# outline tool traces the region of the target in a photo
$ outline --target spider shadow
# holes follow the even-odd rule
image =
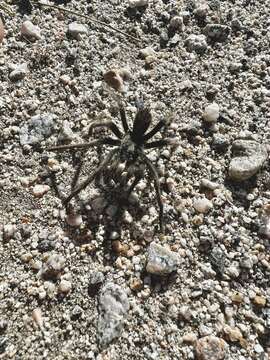
[[[123,232],[129,228],[130,224],[124,222],[123,217],[126,210],[128,210],[134,220],[135,223],[144,215],[146,210],[139,206],[139,203],[132,205],[127,197],[128,191],[123,191],[121,184],[117,184],[113,189],[107,185],[94,184],[100,191],[100,198],[106,202],[106,206],[97,211],[91,206],[91,202],[95,200],[90,197],[86,203],[83,203],[77,195],[74,202],[80,206],[79,214],[82,215],[84,226],[81,228],[72,227],[65,221],[62,222],[61,226],[68,237],[78,246],[88,245],[91,256],[95,259],[96,255],[96,251],[95,247],[91,248],[91,244],[97,241],[101,228],[103,235],[103,239],[98,245],[98,250],[102,249],[103,256],[103,265],[113,265],[114,262],[119,255],[113,249],[112,245],[114,238],[111,237],[113,233],[117,234],[117,240],[121,240]],[[112,214],[108,214],[110,206],[111,207],[117,210]]]

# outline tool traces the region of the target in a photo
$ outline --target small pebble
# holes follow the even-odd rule
[[[206,336],[196,341],[195,347],[197,358],[199,360],[221,360],[225,358],[227,345],[225,341],[222,339],[212,335],[208,336]]]
[[[50,189],[50,187],[48,185],[38,184],[34,186],[32,192],[35,197],[40,198],[47,193]]]
[[[218,120],[220,111],[219,106],[217,103],[212,103],[206,107],[202,116],[205,121],[210,123],[214,123]]]
[[[40,308],[35,308],[32,313],[32,317],[35,323],[37,324],[39,328],[42,328],[43,326],[43,320],[42,313]]]
[[[14,224],[6,224],[5,226],[4,224],[3,231],[3,237],[5,241],[10,240],[13,236],[15,233],[17,229],[16,225]]]
[[[254,351],[259,354],[263,353],[264,351],[263,347],[259,344],[256,344],[254,347]]]
[[[148,252],[148,263],[147,261],[146,271],[149,273],[160,275],[165,275],[177,270],[179,263],[180,260],[178,254],[156,243],[152,242],[149,247]]]
[[[24,21],[21,27],[21,34],[26,37],[30,39],[35,39],[37,40],[41,39],[41,33],[40,28],[32,23],[31,21],[27,20],[25,21]]]
[[[226,334],[230,341],[235,342],[236,342],[240,341],[243,337],[243,336],[240,330],[236,327],[230,327],[229,325],[225,325],[223,330],[225,334]]]
[[[259,307],[265,307],[266,303],[266,298],[262,296],[256,295],[253,300],[254,304]]]
[[[22,63],[24,64],[11,65],[10,68],[12,70],[10,74],[9,75],[10,80],[15,81],[21,80],[25,77],[28,72],[28,68],[27,63]]]
[[[67,31],[70,36],[78,40],[80,39],[82,34],[88,34],[88,29],[85,25],[75,22],[73,22],[68,25],[68,29]]]
[[[207,48],[207,44],[205,35],[202,34],[200,35],[191,34],[190,37],[189,35],[185,41],[185,45],[188,51],[192,52],[193,51],[200,54],[205,52]]]
[[[248,140],[235,140],[232,146],[232,151],[234,156],[229,165],[229,176],[232,180],[239,181],[243,181],[249,179],[259,171],[267,159],[268,155],[265,147],[258,143],[254,141]]]
[[[193,201],[193,206],[196,211],[204,214],[208,212],[213,206],[212,202],[206,198],[195,198]]]
[[[58,287],[58,291],[62,293],[67,293],[71,291],[72,287],[72,283],[70,281],[63,279],[60,282],[60,283]]]
[[[43,265],[41,272],[42,276],[46,278],[54,278],[64,269],[65,263],[65,259],[62,255],[54,254],[53,254],[49,256],[49,257]]]
[[[183,17],[179,16],[175,16],[171,18],[169,25],[170,29],[174,30],[175,31],[177,30],[181,32],[184,31],[185,25],[184,27]]]
[[[230,27],[226,25],[218,24],[207,24],[204,30],[205,35],[211,40],[214,41],[218,42],[222,42],[226,41],[230,33]]]
[[[190,344],[194,344],[196,342],[197,338],[196,334],[194,333],[189,333],[185,334],[182,338],[183,342]]]
[[[114,69],[113,69],[106,72],[103,77],[104,77],[104,81],[111,87],[115,90],[120,92],[124,92],[125,90],[123,79],[120,74],[118,70]]]

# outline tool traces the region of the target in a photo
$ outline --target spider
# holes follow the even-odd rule
[[[149,131],[147,131],[152,121],[151,111],[142,104],[144,103],[137,101],[137,110],[132,129],[129,128],[124,107],[119,102],[119,110],[124,134],[113,121],[109,120],[94,122],[89,126],[89,136],[91,136],[94,128],[101,127],[106,127],[114,134],[116,138],[108,137],[97,139],[87,143],[66,145],[51,147],[47,150],[53,151],[57,150],[86,149],[94,146],[103,145],[107,145],[113,148],[93,173],[87,177],[84,181],[77,185],[81,166],[80,164],[74,176],[72,183],[72,192],[63,200],[63,204],[67,206],[73,197],[77,195],[99,176],[107,168],[112,164],[123,164],[127,174],[127,181],[133,179],[127,193],[127,199],[136,186],[143,177],[146,168],[153,180],[159,208],[159,219],[160,231],[164,233],[163,212],[163,204],[161,198],[161,194],[159,178],[157,171],[149,158],[145,155],[145,150],[156,148],[160,148],[167,145],[177,145],[176,138],[167,138],[158,140],[148,141],[163,128],[168,122],[164,119],[160,121]]]

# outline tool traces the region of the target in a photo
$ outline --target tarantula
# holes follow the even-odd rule
[[[89,128],[89,137],[95,127],[107,127],[117,138],[106,137],[86,143],[57,146],[49,148],[48,150],[63,150],[84,148],[85,149],[99,145],[106,145],[114,147],[93,173],[84,181],[77,186],[81,165],[76,172],[72,184],[72,192],[62,201],[66,207],[71,200],[84,189],[111,164],[116,162],[117,164],[124,163],[125,169],[127,173],[127,182],[133,177],[133,181],[129,187],[127,195],[128,197],[142,178],[143,178],[145,169],[149,169],[148,170],[153,179],[159,208],[159,222],[161,232],[164,232],[163,217],[163,206],[161,198],[161,193],[158,173],[151,161],[145,154],[144,151],[149,149],[162,147],[166,145],[176,145],[176,139],[172,138],[167,138],[148,142],[151,138],[163,128],[167,124],[167,120],[161,120],[151,130],[147,132],[152,120],[152,117],[149,109],[144,107],[142,103],[137,103],[137,111],[132,129],[129,128],[123,104],[119,104],[120,116],[124,134],[113,121],[107,120],[100,122],[93,122]]]

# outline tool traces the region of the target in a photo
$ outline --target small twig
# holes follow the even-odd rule
[[[45,3],[41,1],[37,0],[34,0],[34,4],[35,3],[39,5],[51,8],[56,9],[60,11],[66,12],[70,14],[78,16],[88,20],[89,21],[108,28],[125,36],[139,43],[140,39],[126,33],[114,27],[113,26],[89,16],[82,14],[78,13],[78,12],[61,7],[51,4]]]

